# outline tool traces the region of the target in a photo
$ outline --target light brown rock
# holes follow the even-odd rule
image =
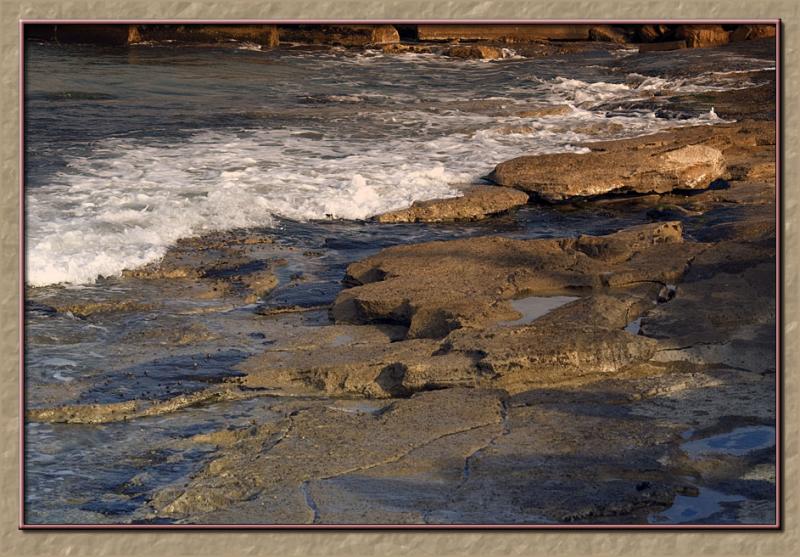
[[[504,56],[503,50],[499,47],[484,45],[455,45],[450,47],[445,51],[445,55],[453,58],[472,59],[481,59],[485,60],[502,59]]]
[[[528,202],[528,195],[523,192],[509,188],[502,188],[490,186],[480,186],[467,190],[461,197],[415,202],[410,208],[382,214],[375,217],[376,221],[383,223],[427,222],[438,222],[460,220],[479,220],[491,215],[504,212]]]
[[[745,25],[739,25],[731,34],[730,38],[731,42],[734,42],[764,38],[772,38],[776,36],[776,25],[747,24]]]
[[[647,43],[656,41],[662,39],[669,34],[670,31],[668,26],[661,24],[645,24],[638,27],[636,31],[639,40]]]
[[[237,442],[233,449],[211,462],[183,488],[163,491],[154,499],[158,516],[192,516],[196,522],[214,522],[212,513],[227,509],[240,502],[255,500],[268,501],[280,493],[278,505],[268,505],[257,518],[262,522],[277,522],[269,508],[282,511],[300,504],[297,514],[302,516],[304,508],[302,492],[304,482],[349,473],[400,460],[411,451],[425,446],[443,437],[500,422],[502,418],[501,392],[466,389],[450,389],[424,393],[407,400],[398,401],[379,414],[345,412],[319,405],[294,413],[281,422],[264,426],[249,437]],[[287,498],[287,489],[296,494],[297,498]],[[313,521],[313,511],[305,520]]]
[[[621,28],[608,25],[598,25],[590,28],[589,33],[589,37],[591,40],[603,42],[609,42],[617,44],[625,44],[629,42],[629,38],[626,32]]]
[[[538,118],[554,116],[562,116],[571,113],[573,109],[568,105],[553,105],[551,106],[545,106],[534,108],[530,108],[516,113],[517,116],[525,118]]]
[[[685,40],[687,44],[690,48],[701,48],[719,46],[727,44],[730,40],[730,32],[726,31],[721,25],[679,25],[675,32],[675,38],[679,40]]]
[[[499,185],[518,188],[549,202],[556,202],[575,197],[589,197],[621,192],[662,193],[677,189],[704,189],[725,173],[725,160],[719,146],[713,144],[714,132],[697,128],[688,128],[629,140],[584,144],[592,150],[587,153],[570,153],[523,156],[499,164],[487,177]]]
[[[343,291],[337,298],[330,313],[336,321],[353,323],[390,322],[409,326],[409,337],[440,337],[457,328],[516,317],[506,301],[518,296],[572,294],[610,288],[621,288],[644,280],[673,282],[681,276],[695,246],[682,246],[681,227],[677,222],[635,227],[604,237],[583,236],[576,239],[515,240],[498,237],[488,237],[392,247],[348,267],[345,283],[356,287]]]

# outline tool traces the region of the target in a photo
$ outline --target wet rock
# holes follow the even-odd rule
[[[149,311],[155,309],[156,305],[132,300],[111,300],[109,301],[85,302],[78,302],[63,304],[55,304],[54,309],[60,313],[68,313],[79,318],[84,319],[94,315],[113,313],[123,313]]]
[[[776,25],[747,24],[745,25],[739,25],[731,34],[730,38],[731,42],[735,42],[747,40],[751,40],[765,38],[774,38],[776,35]]]
[[[282,43],[289,42],[313,44],[333,45],[351,47],[371,45],[379,45],[399,42],[400,38],[396,28],[391,25],[278,25],[280,39]]]
[[[158,516],[190,517],[194,523],[212,522],[222,513],[246,501],[263,509],[257,517],[259,522],[277,522],[275,512],[285,513],[291,511],[294,516],[303,516],[302,522],[314,522],[314,507],[304,493],[304,482],[354,473],[401,460],[408,454],[445,437],[500,422],[502,418],[501,394],[493,391],[465,389],[447,389],[418,395],[407,400],[398,401],[379,414],[353,413],[317,406],[295,413],[279,423],[263,426],[254,434],[240,441],[196,475],[185,488],[163,491],[153,501]]]
[[[649,336],[663,339],[656,361],[685,361],[713,365],[722,365],[759,372],[775,371],[775,264],[764,264],[744,271],[740,274],[717,273],[709,279],[686,282],[679,287],[674,300],[648,314],[642,321],[642,332]]]
[[[476,357],[466,353],[439,354],[440,346],[438,342],[427,339],[414,339],[408,341],[376,345],[369,344],[332,347],[327,350],[270,350],[249,359],[238,368],[248,374],[244,380],[247,387],[272,389],[274,393],[301,394],[355,395],[368,398],[404,397],[416,392],[460,386],[474,386],[478,383],[476,375]]]
[[[593,151],[581,154],[571,153],[524,156],[497,165],[488,178],[499,185],[518,188],[547,201],[555,202],[574,197],[590,197],[616,192],[660,193],[678,189],[702,189],[721,176],[725,169],[723,154],[719,149],[706,145],[687,145],[675,139],[671,141],[655,141],[654,135],[652,141],[648,138],[606,143],[603,147],[595,146]]]
[[[504,53],[502,48],[485,45],[455,45],[448,48],[444,53],[447,56],[454,58],[491,60],[504,58]]]
[[[727,44],[730,39],[730,32],[725,30],[721,25],[679,25],[675,31],[675,38],[679,40],[685,40],[689,48],[701,48],[719,46]]]
[[[572,108],[568,105],[553,105],[527,109],[527,110],[519,112],[515,115],[525,118],[537,118],[557,116],[561,116],[569,114],[572,112]]]
[[[210,299],[231,297],[240,298],[246,303],[252,303],[265,296],[277,286],[279,282],[274,269],[285,262],[277,256],[281,248],[274,245],[271,236],[257,232],[247,233],[240,230],[213,233],[204,236],[181,239],[171,247],[160,261],[141,267],[123,271],[123,277],[130,279],[140,279],[152,281],[165,280],[183,282],[188,286],[196,286],[193,296],[199,299]]]
[[[409,44],[401,43],[390,43],[382,46],[382,52],[386,54],[420,53],[428,54],[432,52],[431,47],[426,45]]]
[[[466,190],[461,197],[415,202],[410,208],[382,214],[375,217],[376,221],[382,223],[425,222],[438,222],[460,220],[479,220],[491,215],[508,211],[513,208],[527,203],[528,195],[518,190],[488,186],[480,186]]]
[[[478,326],[504,319],[515,319],[508,301],[518,296],[571,294],[613,288],[622,288],[643,281],[675,282],[681,275],[697,246],[682,243],[680,224],[672,222],[635,227],[604,237],[582,236],[576,239],[518,240],[490,237],[393,247],[349,266],[344,282],[353,287],[342,292],[333,304],[331,315],[336,321],[353,323],[390,322],[409,326],[409,337],[440,337],[459,327]]]
[[[34,422],[85,424],[99,424],[124,421],[129,421],[134,419],[165,414],[199,404],[205,404],[227,400],[238,400],[259,395],[255,393],[247,393],[230,386],[210,388],[160,401],[142,400],[132,400],[115,403],[81,404],[29,409],[26,413],[26,420]]]
[[[270,292],[279,284],[279,280],[271,269],[266,269],[247,274],[240,277],[239,280],[242,284],[250,293],[245,299],[248,302],[253,302],[264,297]]]

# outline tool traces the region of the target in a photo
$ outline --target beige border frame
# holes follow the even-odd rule
[[[796,476],[797,446],[797,380],[793,373],[798,352],[791,342],[797,333],[798,269],[794,256],[800,242],[797,229],[798,197],[796,187],[797,114],[791,110],[797,75],[795,56],[798,44],[795,33],[800,25],[800,7],[790,0],[768,0],[757,5],[753,1],[734,0],[723,5],[706,0],[698,0],[690,4],[649,6],[638,0],[545,2],[541,1],[501,0],[491,3],[469,0],[454,0],[433,4],[419,0],[397,0],[387,5],[361,0],[346,0],[324,5],[305,0],[243,0],[231,5],[202,0],[163,5],[152,0],[111,0],[101,4],[79,0],[30,0],[24,4],[0,0],[0,22],[2,111],[0,125],[0,237],[2,252],[0,303],[0,363],[0,412],[5,440],[0,455],[0,486],[6,496],[0,500],[2,553],[21,555],[131,555],[135,554],[204,555],[246,554],[251,555],[442,555],[627,554],[672,555],[788,555],[799,549],[797,530]],[[786,347],[784,373],[784,532],[551,532],[401,531],[369,532],[154,532],[18,532],[18,374],[18,186],[18,19],[257,19],[564,19],[569,17],[603,19],[691,18],[728,19],[783,18],[783,78],[786,95],[783,108],[784,142],[784,326]]]

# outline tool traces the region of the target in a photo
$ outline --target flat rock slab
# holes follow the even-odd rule
[[[202,516],[249,500],[272,501],[260,518],[262,522],[271,522],[268,512],[285,513],[294,508],[293,516],[302,515],[306,503],[301,495],[305,482],[368,470],[374,467],[399,461],[411,452],[422,448],[442,438],[502,422],[502,392],[468,389],[449,389],[442,391],[424,393],[406,400],[397,401],[379,414],[345,412],[319,405],[291,414],[283,421],[258,428],[229,448],[224,455],[208,464],[185,488],[164,491],[153,501],[158,515],[173,517],[192,516],[195,522],[214,521]]]
[[[460,197],[416,202],[409,208],[382,214],[375,217],[376,222],[388,223],[439,222],[461,220],[479,220],[491,215],[505,212],[513,208],[527,203],[529,195],[516,189],[490,186],[479,186],[468,190]]]
[[[578,238],[519,240],[496,237],[488,237],[392,247],[348,267],[345,283],[354,287],[341,292],[332,306],[331,314],[335,321],[354,323],[387,322],[409,326],[409,338],[440,338],[455,329],[520,318],[509,302],[512,298],[535,295],[571,295],[631,286],[643,282],[675,283],[684,272],[688,262],[701,245],[683,242],[680,223],[668,222],[634,227],[603,237],[582,236]]]
[[[186,482],[157,492],[151,503],[155,515],[184,523],[255,524],[452,524],[643,523],[677,503],[676,495],[696,495],[706,482],[722,482],[758,474],[767,480],[744,480],[737,489],[775,485],[769,462],[757,455],[714,461],[688,458],[685,447],[687,429],[692,429],[692,439],[704,439],[742,425],[770,422],[772,382],[754,374],[645,366],[627,375],[572,387],[533,389],[508,398],[498,391],[479,389],[445,389],[389,402],[376,409],[351,410],[341,402],[299,400],[286,406],[283,419],[267,424],[200,435],[189,442],[217,445],[216,457]],[[738,400],[740,418],[730,421],[730,400]],[[754,515],[762,521],[769,508]]]

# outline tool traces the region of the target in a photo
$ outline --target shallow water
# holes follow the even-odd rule
[[[271,399],[255,399],[191,408],[172,414],[136,420],[135,428],[125,422],[88,426],[33,423],[26,424],[26,502],[27,520],[31,523],[124,523],[144,520],[148,509],[146,503],[153,491],[173,484],[200,468],[213,452],[213,446],[183,442],[192,436],[224,428],[237,429],[277,419],[277,415],[270,411]]]
[[[672,506],[666,510],[650,517],[649,522],[653,524],[674,524],[697,523],[709,518],[721,511],[723,503],[739,503],[746,500],[745,496],[727,494],[703,487],[695,497],[680,495],[676,496]]]
[[[699,458],[705,455],[728,455],[741,456],[754,451],[775,446],[775,428],[770,426],[749,426],[737,428],[732,431],[686,442],[682,445],[682,449],[692,458]]]
[[[523,315],[519,319],[502,322],[501,325],[506,326],[516,326],[529,324],[557,308],[578,299],[578,297],[568,296],[558,296],[544,297],[533,296],[510,301],[512,308]]]

